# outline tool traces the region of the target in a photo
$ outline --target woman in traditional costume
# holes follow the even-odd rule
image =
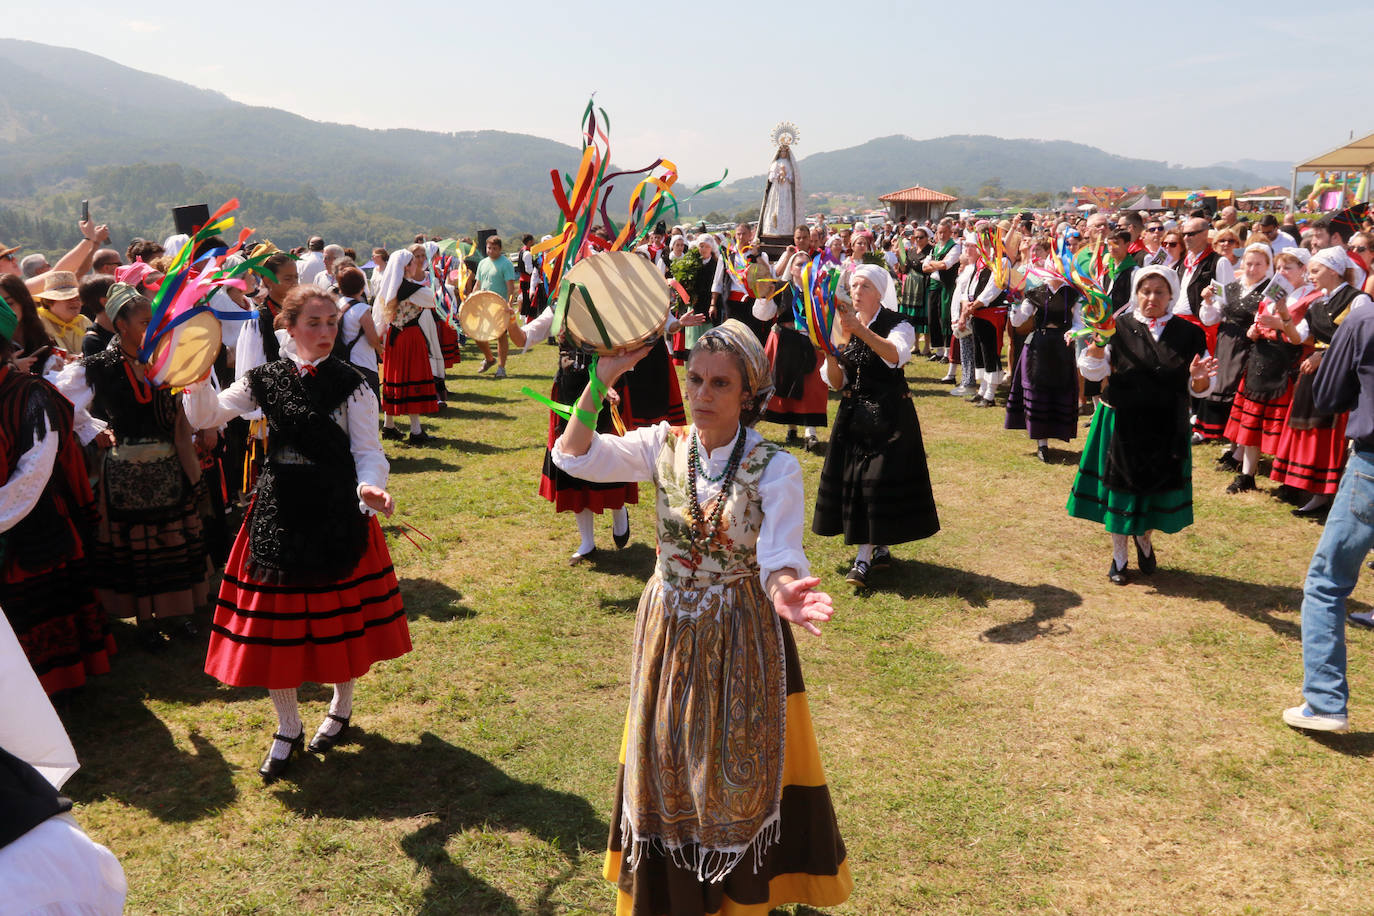
[[[402,435],[395,425],[395,416],[408,415],[410,428],[408,444],[431,443],[435,438],[422,430],[421,416],[436,413],[441,409],[435,380],[443,377],[443,357],[435,332],[432,316],[436,305],[432,292],[426,283],[425,248],[417,244],[393,253],[379,282],[373,308],[375,326],[384,330],[384,351],[382,373],[382,407],[385,417],[381,435],[383,439],[400,440]],[[423,322],[427,314],[431,321]]]
[[[1102,523],[1112,538],[1113,556],[1108,576],[1115,585],[1126,585],[1128,539],[1134,536],[1139,570],[1148,576],[1158,568],[1151,537],[1154,530],[1173,534],[1193,523],[1188,397],[1203,397],[1212,390],[1218,361],[1207,353],[1204,331],[1171,311],[1180,291],[1177,272],[1157,265],[1137,270],[1132,289],[1132,311],[1119,316],[1109,345],[1088,345],[1078,357],[1078,369],[1089,382],[1112,378],[1096,408],[1067,506],[1070,516]]]
[[[1212,393],[1198,402],[1194,431],[1207,440],[1222,439],[1252,343],[1249,333],[1272,271],[1272,252],[1267,244],[1255,244],[1247,248],[1241,262],[1242,269],[1233,289],[1227,291],[1223,301],[1218,301],[1210,286],[1203,290],[1204,314],[1213,310],[1219,318],[1216,331],[1215,357],[1218,361],[1218,371]],[[1243,472],[1226,489],[1230,494],[1255,489],[1253,467],[1248,475]],[[1219,466],[1240,471],[1240,462],[1229,450],[1218,461]]]
[[[304,681],[334,684],[329,711],[309,745],[312,752],[324,753],[341,740],[351,721],[354,682],[376,662],[399,657],[412,648],[399,587],[376,514],[391,515],[394,505],[385,488],[390,470],[377,433],[377,402],[360,372],[330,354],[338,327],[337,304],[321,290],[304,286],[287,297],[278,320],[289,336],[279,359],[253,370],[219,395],[202,381],[186,389],[186,413],[197,428],[213,428],[233,417],[260,410],[268,423],[268,452],[251,505],[231,551],[220,592],[206,659],[206,672],[228,686],[267,688],[279,720],[272,744],[258,772],[267,783],[280,778],[304,743],[304,728],[298,710],[297,690]]]
[[[10,341],[14,354],[11,358],[17,368],[32,375],[43,375],[47,369],[61,364],[55,352],[56,343],[49,335],[38,315],[36,303],[21,277],[16,275],[0,275],[0,295],[17,314],[17,324]]]
[[[1227,492],[1254,489],[1254,478],[1261,454],[1274,455],[1277,450],[1303,351],[1302,343],[1308,335],[1306,312],[1313,301],[1323,294],[1306,283],[1305,272],[1309,253],[1299,248],[1291,248],[1274,255],[1277,276],[1282,276],[1290,292],[1282,296],[1267,289],[1248,333],[1251,345],[1225,430],[1225,437],[1241,451],[1237,470],[1242,474]]]
[[[790,621],[815,635],[834,612],[830,596],[818,591],[802,548],[803,483],[799,463],[753,429],[771,390],[767,358],[751,328],[730,319],[701,337],[689,358],[687,377],[693,424],[687,427],[656,426],[617,437],[592,433],[603,395],[641,354],[601,358],[553,455],[562,470],[594,479],[654,481],[659,549],[655,572],[640,600],[633,650],[629,708],[604,875],[618,886],[617,913],[623,916],[686,916],[762,914],[789,901],[828,908],[848,899],[852,881],[817,749]]]
[[[1372,300],[1353,284],[1354,272],[1347,253],[1339,247],[1328,247],[1312,255],[1308,267],[1308,280],[1324,294],[1309,305],[1307,313],[1309,355],[1302,361],[1283,429],[1278,442],[1270,476],[1277,483],[1311,494],[1309,501],[1294,513],[1300,516],[1319,517],[1325,513],[1337,489],[1347,454],[1344,432],[1348,414],[1322,414],[1313,406],[1312,389],[1314,375],[1337,328],[1356,309],[1368,307]]]
[[[931,356],[931,330],[928,322],[929,318],[926,300],[931,278],[921,268],[932,252],[928,230],[919,227],[914,230],[914,241],[909,245],[905,245],[904,256],[900,266],[902,279],[897,311],[913,326],[919,340],[924,339],[924,347],[920,355]]]
[[[778,277],[790,279],[788,286],[772,298],[762,297],[756,300],[752,311],[759,321],[770,322],[776,319],[765,348],[776,385],[762,417],[767,421],[787,425],[787,443],[796,443],[798,425],[804,428],[803,446],[808,452],[818,447],[817,427],[827,426],[828,392],[819,371],[820,359],[807,334],[796,328],[795,303],[800,296],[801,272],[808,259],[804,248],[784,254],[778,265]],[[799,227],[798,238],[805,229]]]
[[[17,368],[8,358],[0,366],[0,520],[0,607],[11,623],[37,678],[49,695],[83,686],[88,675],[107,673],[115,646],[105,614],[93,593],[87,544],[94,530],[97,514],[75,428],[73,407],[49,383]],[[0,298],[0,348],[7,350],[17,324],[17,314]]]
[[[1007,401],[1005,429],[1025,429],[1036,442],[1038,460],[1049,462],[1048,440],[1054,438],[1069,442],[1077,436],[1077,374],[1073,344],[1066,339],[1067,333],[1082,327],[1081,296],[1074,287],[1061,281],[1051,280],[1045,284],[1032,286],[1013,310],[1011,321],[1016,326],[1033,325],[1013,371],[1011,386]]]
[[[149,383],[138,355],[151,314],[150,302],[130,286],[118,282],[111,286],[105,307],[118,335],[118,345],[66,366],[56,378],[56,386],[75,407],[78,427],[91,428],[89,409],[93,406],[108,419],[114,445],[106,453],[98,497],[102,515],[93,544],[94,581],[104,609],[121,617],[136,617],[142,643],[151,650],[163,642],[157,628],[186,639],[197,635],[190,616],[208,595],[209,564],[200,509],[203,493],[200,462],[192,440],[192,430],[181,410],[181,396]]]
[[[895,310],[896,294],[886,269],[867,265],[856,268],[849,281],[853,307],[839,309],[832,340],[840,355],[826,357],[822,371],[830,388],[842,391],[835,424],[821,472],[812,528],[820,536],[843,535],[845,543],[859,548],[846,581],[865,587],[870,571],[891,565],[890,545],[926,538],[940,530],[919,422],[903,372],[914,347],[914,330]]]

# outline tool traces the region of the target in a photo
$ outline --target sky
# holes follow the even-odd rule
[[[575,3],[541,0],[380,3],[343,0],[311,4],[249,5],[236,17],[226,4],[135,5],[69,0],[61,4],[0,0],[0,35],[80,48],[129,66],[221,92],[240,102],[279,108],[313,119],[372,127],[456,131],[498,129],[577,143],[580,115],[591,93],[611,118],[611,149],[619,163],[674,159],[688,183],[762,173],[772,155],[769,131],[781,120],[799,126],[798,156],[853,146],[875,137],[902,134],[921,139],[966,133],[1082,142],[1119,155],[1197,166],[1238,159],[1297,161],[1374,131],[1374,111],[1350,100],[1374,81],[1374,57],[1347,50],[1346,38],[1374,35],[1374,4],[1359,0],[1334,13],[1271,0],[1117,3],[931,2],[817,2]]]

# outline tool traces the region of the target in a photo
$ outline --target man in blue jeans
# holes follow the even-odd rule
[[[1303,705],[1284,710],[1283,720],[1292,727],[1316,731],[1343,733],[1349,730],[1346,640],[1346,601],[1357,581],[1363,563],[1374,542],[1374,310],[1362,293],[1351,305],[1315,375],[1313,391],[1315,405],[1321,412],[1350,412],[1345,435],[1353,441],[1353,449],[1306,576],[1301,622],[1304,666]],[[1344,287],[1333,292],[1332,298],[1349,294]]]

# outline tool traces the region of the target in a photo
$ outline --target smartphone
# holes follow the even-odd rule
[[[89,199],[83,199],[81,203],[81,221],[85,222],[89,220],[90,216],[89,207]]]

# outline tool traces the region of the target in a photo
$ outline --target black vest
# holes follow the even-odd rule
[[[1220,256],[1214,251],[1207,251],[1199,261],[1192,279],[1188,284],[1185,290],[1190,313],[1199,317],[1199,311],[1202,304],[1202,290],[1208,286],[1215,277],[1217,260]],[[1186,254],[1175,268],[1181,279],[1187,274],[1185,265],[1187,258]]]
[[[1318,342],[1329,344],[1352,302],[1359,296],[1361,291],[1352,286],[1346,284],[1327,297],[1311,304],[1306,317],[1313,336]]]
[[[7,846],[52,817],[71,810],[72,802],[63,796],[28,763],[0,748],[0,848]]]
[[[119,442],[133,439],[173,442],[179,408],[179,395],[173,396],[168,389],[153,387],[144,381],[137,392],[126,368],[123,352],[116,346],[83,359],[87,383],[93,392],[95,404],[108,420]]]

